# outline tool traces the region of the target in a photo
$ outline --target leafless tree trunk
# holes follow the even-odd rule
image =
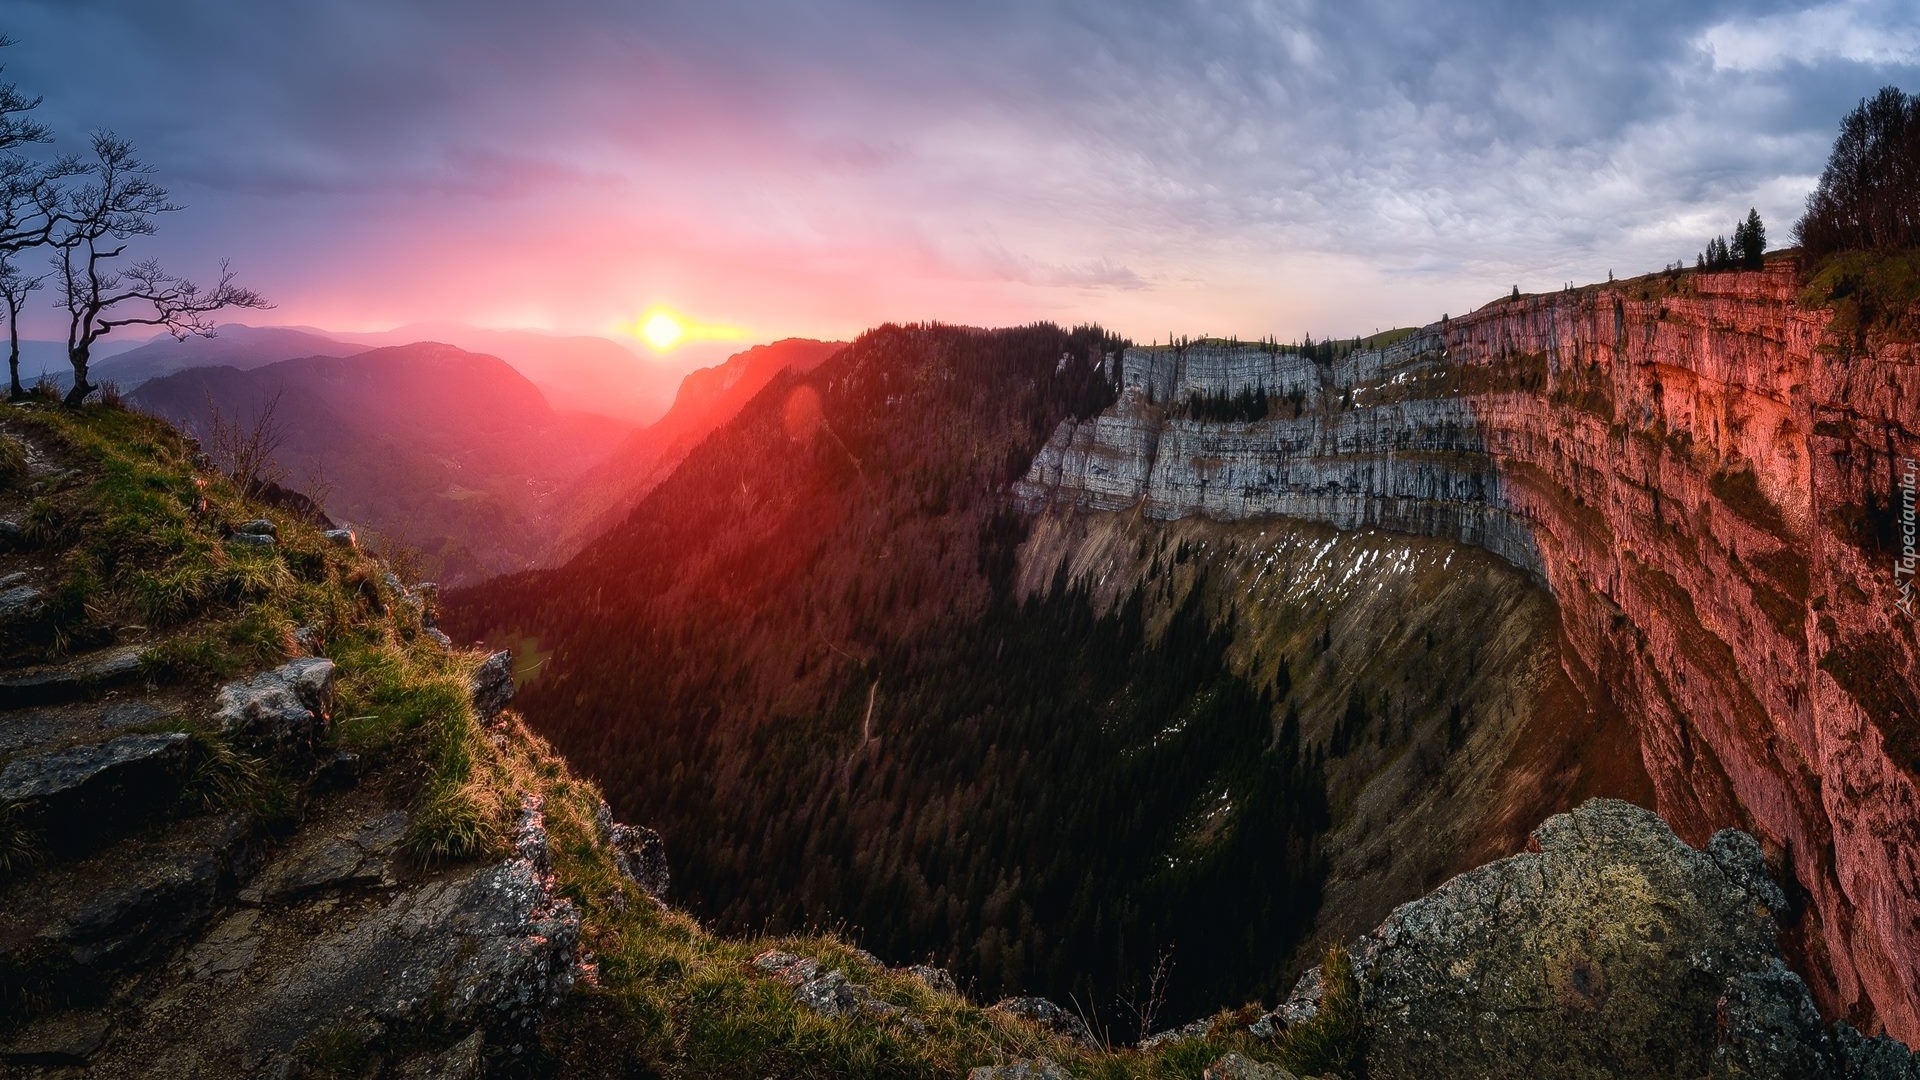
[[[19,373],[20,355],[19,313],[29,295],[41,288],[46,275],[30,276],[24,274],[13,264],[11,254],[0,250],[0,301],[4,301],[9,331],[9,354],[10,400],[18,401],[26,396]]]
[[[261,294],[235,284],[234,275],[223,261],[217,285],[205,290],[188,279],[167,272],[152,258],[113,269],[132,238],[154,234],[156,216],[180,209],[151,177],[152,170],[138,159],[131,144],[107,131],[92,136],[93,159],[78,170],[86,180],[61,192],[49,242],[56,250],[54,265],[62,287],[62,303],[69,316],[68,353],[75,380],[65,402],[76,407],[97,388],[87,381],[92,344],[121,326],[158,326],[177,338],[215,336],[212,314],[227,307],[270,308]]]

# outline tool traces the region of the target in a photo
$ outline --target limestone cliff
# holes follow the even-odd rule
[[[1841,349],[1828,333],[1829,312],[1799,304],[1795,266],[1778,259],[1761,272],[1687,273],[1509,300],[1427,327],[1398,343],[1322,364],[1288,352],[1223,345],[1129,350],[1119,403],[1086,423],[1063,422],[1014,493],[1025,507],[1139,508],[1151,518],[1284,516],[1450,537],[1483,546],[1546,582],[1558,601],[1568,651],[1635,721],[1660,812],[1696,845],[1727,825],[1751,830],[1789,877],[1787,924],[1823,1009],[1911,1040],[1920,1037],[1920,888],[1920,650],[1895,577],[1903,463],[1920,455],[1920,354],[1911,343]],[[1239,424],[1196,418],[1196,396],[1265,390],[1268,417]]]

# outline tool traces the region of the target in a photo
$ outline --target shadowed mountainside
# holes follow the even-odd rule
[[[130,400],[205,437],[211,403],[225,418],[247,425],[273,402],[273,421],[283,439],[275,455],[293,487],[316,491],[333,514],[375,538],[389,539],[419,552],[422,573],[453,583],[525,567],[537,553],[550,527],[559,487],[605,456],[629,430],[604,416],[555,412],[534,385],[502,360],[436,343],[419,343],[343,357],[308,357],[241,371],[229,367],[195,368],[149,382],[130,395]]]
[[[683,460],[695,445],[738,413],[770,381],[783,370],[807,373],[846,344],[802,339],[785,339],[739,352],[721,364],[687,373],[671,408],[659,420],[629,435],[602,463],[586,471],[563,493],[564,517],[556,527],[546,551],[546,562],[561,562],[618,523]]]

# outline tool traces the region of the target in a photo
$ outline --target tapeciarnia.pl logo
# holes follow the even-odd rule
[[[1911,619],[1915,616],[1914,578],[1916,569],[1916,482],[1916,463],[1913,458],[1903,459],[1904,471],[1900,477],[1901,495],[1901,555],[1895,562],[1894,573],[1896,586],[1899,596],[1896,606]]]

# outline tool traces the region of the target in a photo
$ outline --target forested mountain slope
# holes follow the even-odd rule
[[[520,700],[533,720],[628,813],[654,823],[673,844],[680,882],[695,909],[731,928],[849,920],[864,945],[897,961],[936,957],[990,994],[1024,991],[1074,996],[1119,1025],[1163,955],[1171,956],[1170,1008],[1189,1014],[1278,987],[1297,967],[1328,891],[1352,900],[1320,935],[1355,930],[1480,855],[1508,850],[1543,811],[1592,790],[1641,794],[1631,753],[1600,754],[1608,769],[1585,769],[1565,747],[1619,736],[1561,669],[1547,596],[1497,559],[1444,544],[1275,524],[1260,536],[1194,522],[1176,529],[1018,514],[1009,488],[1059,421],[1090,416],[1113,401],[1123,344],[1094,332],[1039,327],[989,332],[948,327],[882,327],[806,375],[782,374],[612,530],[566,566],[449,595],[451,632],[521,646],[531,680]]]

